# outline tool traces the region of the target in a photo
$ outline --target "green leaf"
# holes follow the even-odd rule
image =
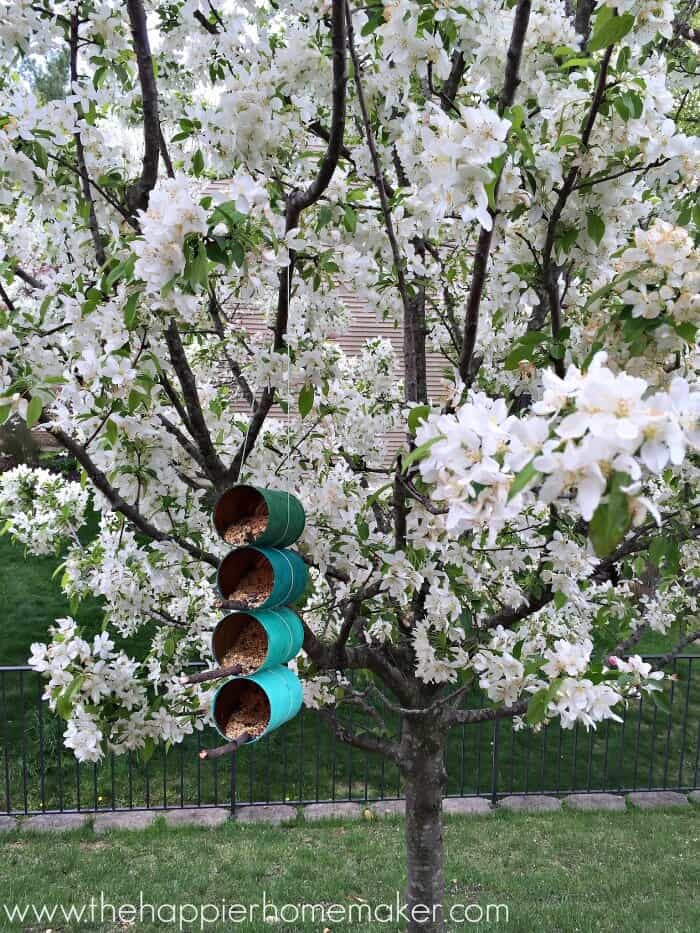
[[[389,482],[382,485],[373,493],[368,497],[367,502],[367,507],[371,508],[377,500],[378,500],[382,493],[393,487],[393,482]]]
[[[560,591],[559,591],[554,594],[554,605],[557,610],[561,610],[568,602],[568,598],[566,594]]]
[[[103,65],[97,68],[93,76],[93,85],[95,89],[99,89],[103,82],[108,72],[107,67]]]
[[[41,415],[42,409],[42,404],[41,399],[37,396],[32,396],[32,397],[28,405],[26,420],[27,427],[31,428],[37,423]]]
[[[318,213],[317,228],[321,229],[329,224],[332,218],[332,213],[330,207],[327,205],[322,205],[319,209]]]
[[[530,725],[536,725],[544,720],[550,700],[549,692],[549,688],[542,688],[534,694],[530,699],[525,717],[525,721]]]
[[[694,346],[697,334],[697,327],[691,321],[684,321],[682,322],[674,322],[673,327],[676,332],[689,346]]]
[[[519,339],[505,359],[504,363],[506,370],[512,371],[518,368],[520,362],[524,360],[532,360],[537,346],[548,341],[548,335],[540,331],[529,331]]]
[[[443,438],[439,435],[438,435],[412,450],[403,459],[403,473],[407,472],[410,467],[425,456],[436,442]]]
[[[129,393],[127,405],[129,413],[132,414],[136,411],[141,404],[148,404],[148,396],[134,389],[132,389]]]
[[[8,419],[12,411],[12,405],[0,405],[0,425],[3,425]]]
[[[298,405],[301,418],[303,419],[309,414],[313,407],[315,392],[314,384],[305,384],[299,392]]]
[[[545,719],[549,703],[556,698],[559,689],[560,683],[559,679],[555,679],[548,686],[536,692],[529,701],[525,719],[528,724],[535,725],[541,722]]]
[[[105,279],[105,287],[102,291],[107,291],[111,289],[116,282],[123,278],[131,279],[133,272],[136,256],[133,254],[124,261],[117,264],[107,275]]]
[[[589,526],[589,536],[597,556],[602,558],[611,554],[624,537],[631,524],[631,511],[628,496],[622,491],[622,487],[629,485],[631,481],[626,473],[614,472],[609,482],[607,494],[597,507]]]
[[[411,433],[415,434],[418,427],[421,422],[426,420],[430,412],[430,406],[426,404],[424,405],[418,405],[411,409],[408,416],[408,427]]]
[[[197,149],[193,156],[192,161],[192,168],[196,176],[199,177],[202,173],[204,169],[204,158],[201,149]]]
[[[48,167],[48,156],[43,146],[36,141],[32,144],[34,156],[34,160],[39,167],[46,171]]]
[[[653,690],[649,694],[655,706],[662,712],[668,715],[672,712],[669,700],[665,692]]]
[[[232,257],[234,261],[239,268],[242,268],[245,262],[245,253],[242,245],[237,241],[232,241],[230,248]]]
[[[81,689],[84,679],[83,675],[77,675],[66,690],[64,690],[58,698],[56,708],[59,715],[62,718],[67,720],[71,715],[73,708],[73,700],[75,696]]]
[[[558,138],[555,145],[556,150],[570,146],[579,146],[581,141],[579,136],[571,134],[564,134]]]
[[[155,742],[152,737],[148,736],[145,740],[143,747],[142,747],[139,752],[142,762],[147,763],[152,757],[155,750]]]
[[[651,267],[651,262],[645,262],[617,277],[612,281],[591,294],[586,303],[583,310],[587,310],[591,305],[613,292],[617,286],[638,276],[639,273]]]
[[[118,429],[116,423],[110,418],[107,422],[105,427],[105,431],[106,437],[111,446],[114,446],[116,444],[118,437]]]
[[[133,293],[128,298],[124,308],[124,317],[125,325],[128,330],[132,330],[136,323],[137,313],[138,293]]]
[[[587,215],[587,231],[590,238],[598,245],[599,245],[605,233],[605,224],[600,215],[594,212],[589,212]]]
[[[630,32],[634,24],[635,18],[632,13],[625,13],[620,16],[604,17],[602,23],[600,17],[596,19],[596,25],[593,35],[588,44],[587,51],[592,52],[599,51],[613,45]]]
[[[631,114],[631,112],[626,103],[623,96],[619,96],[613,99],[613,105],[618,114],[625,121],[629,121]]]
[[[528,485],[539,475],[539,471],[534,466],[534,457],[526,466],[517,473],[510,487],[508,494],[508,501],[510,501]]]
[[[562,70],[569,70],[575,68],[587,68],[595,65],[595,60],[591,57],[575,57],[565,61],[560,66]]]
[[[191,286],[201,285],[205,289],[208,284],[208,275],[209,263],[207,255],[206,246],[203,242],[199,242],[196,248],[196,252],[188,270],[188,281]]]
[[[357,227],[357,213],[351,206],[347,206],[344,213],[343,222],[345,228],[350,234],[355,234]]]
[[[383,8],[382,6],[378,11],[374,11],[369,14],[368,19],[361,31],[361,35],[364,37],[371,34],[385,22]]]

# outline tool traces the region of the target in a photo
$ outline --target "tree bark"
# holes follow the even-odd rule
[[[407,869],[407,893],[408,933],[440,933],[444,930],[443,903],[445,890],[444,875],[444,857],[442,827],[442,796],[446,778],[444,763],[444,734],[435,728],[435,723],[419,722],[416,718],[408,717],[404,720],[402,747],[405,763],[405,790]]]

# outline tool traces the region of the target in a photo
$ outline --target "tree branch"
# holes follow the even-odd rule
[[[208,311],[214,325],[215,330],[222,344],[223,351],[231,372],[235,379],[240,389],[243,396],[248,404],[252,406],[254,399],[253,392],[243,374],[240,366],[233,358],[228,351],[226,344],[226,335],[224,329],[220,303],[212,286],[210,293],[210,300],[208,304]]]
[[[679,642],[672,649],[655,660],[655,666],[659,668],[667,666],[673,662],[682,652],[684,648],[700,639],[700,629],[696,629],[679,640]]]
[[[582,49],[587,45],[590,32],[590,23],[596,4],[596,0],[578,0],[576,7],[575,21],[574,23],[576,31],[581,37],[580,45]]]
[[[477,369],[475,351],[478,328],[480,305],[485,285],[487,268],[494,232],[496,213],[494,209],[489,208],[491,219],[491,229],[481,227],[476,247],[471,281],[465,314],[464,337],[459,362],[460,377],[466,386],[472,385]],[[499,97],[498,111],[501,116],[513,103],[519,82],[519,71],[523,49],[528,27],[531,8],[531,0],[518,0],[508,50],[503,88]],[[500,175],[495,181],[493,198],[495,203],[498,194]]]
[[[341,741],[363,750],[380,754],[388,758],[398,765],[402,764],[399,746],[393,742],[370,733],[358,734],[352,733],[338,721],[335,711],[319,710],[319,714],[328,724],[336,737]]]
[[[187,426],[201,454],[203,468],[216,488],[222,488],[227,482],[227,469],[214,448],[201,406],[194,376],[189,364],[175,320],[171,320],[165,334],[171,362],[180,383],[188,416]]]
[[[397,277],[397,285],[402,301],[405,315],[409,304],[409,295],[404,272],[403,261],[394,230],[386,182],[374,137],[361,79],[361,64],[356,50],[354,29],[352,19],[352,11],[348,2],[347,7],[347,21],[348,45],[353,66],[354,80],[366,139],[373,167],[375,184],[379,195],[385,227],[391,250]]]
[[[174,437],[182,448],[194,462],[206,473],[203,457],[197,448],[175,424],[169,420],[166,416],[159,414],[158,416],[159,420],[168,433]]]
[[[46,287],[44,282],[24,270],[18,265],[13,266],[13,271],[17,276],[19,278],[32,288],[38,289],[42,289]]]
[[[316,177],[304,190],[296,189],[287,196],[285,216],[285,232],[289,233],[298,227],[301,213],[320,199],[330,182],[336,169],[343,146],[346,114],[346,55],[345,0],[333,0],[331,21],[332,63],[333,80],[331,125],[327,147]],[[274,389],[267,387],[262,390],[260,398],[252,414],[246,435],[227,472],[228,481],[236,478],[255,444],[274,401]],[[284,348],[288,324],[289,306],[296,253],[290,249],[288,265],[280,272],[277,307],[274,329],[274,351],[281,352]]]
[[[458,724],[472,724],[482,722],[494,721],[502,719],[511,718],[522,714],[527,711],[528,701],[518,701],[509,707],[451,710],[447,715],[447,721],[450,726]]]
[[[60,428],[49,423],[47,418],[41,418],[42,423],[47,431],[67,450],[71,453],[84,469],[93,486],[106,497],[114,510],[122,514],[133,524],[135,528],[154,541],[174,543],[193,557],[214,567],[218,566],[218,559],[213,555],[192,544],[187,540],[163,532],[147,520],[136,507],[126,502],[88,455],[83,446]]]
[[[76,158],[83,197],[88,207],[88,222],[97,261],[100,266],[104,265],[106,257],[102,241],[89,179],[80,129],[76,128],[74,135],[76,150]],[[78,7],[70,18],[70,79],[73,93],[77,92],[79,78],[78,69],[79,23]],[[77,99],[74,104],[78,122],[84,120],[84,114],[81,102]]]
[[[565,206],[579,176],[580,168],[579,164],[573,164],[569,170],[560,190],[549,220],[541,263],[543,284],[548,300],[553,341],[558,340],[561,327],[561,300],[558,281],[559,270],[553,256],[559,222]],[[595,121],[606,92],[608,70],[614,46],[608,46],[603,56],[590,109],[582,132],[581,147],[584,151],[588,147]],[[565,367],[563,353],[554,360],[555,371],[560,378],[564,376]]]
[[[157,181],[159,155],[161,148],[161,131],[158,104],[158,95],[147,27],[147,20],[142,0],[127,0],[127,5],[142,97],[144,136],[144,152],[140,179],[127,190],[127,202],[132,213],[147,209],[149,196]]]

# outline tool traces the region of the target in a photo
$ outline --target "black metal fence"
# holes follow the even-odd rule
[[[49,711],[41,697],[45,684],[40,676],[25,666],[0,667],[0,813],[22,813],[228,806],[285,802],[294,804],[332,800],[368,801],[401,797],[401,778],[394,764],[336,741],[318,714],[306,709],[293,721],[231,759],[201,761],[198,750],[217,741],[211,730],[196,733],[168,752],[159,747],[147,763],[136,753],[108,757],[98,764],[78,764],[62,744],[63,723]],[[668,695],[670,711],[663,711],[646,696],[629,707],[622,725],[608,721],[596,731],[563,730],[558,723],[535,734],[531,730],[515,731],[508,720],[457,727],[451,734],[446,755],[449,795],[498,797],[502,795],[664,789],[687,790],[698,786],[700,763],[700,657],[683,656],[674,663],[675,679]]]

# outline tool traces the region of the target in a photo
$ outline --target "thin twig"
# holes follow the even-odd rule
[[[235,740],[224,745],[216,747],[212,749],[202,749],[199,753],[200,760],[208,760],[217,759],[236,752],[242,746],[252,738],[248,732],[244,732]]]
[[[183,680],[184,685],[188,685],[220,679],[226,677],[239,675],[244,672],[242,665],[231,665],[229,666],[223,666],[189,675]]]

